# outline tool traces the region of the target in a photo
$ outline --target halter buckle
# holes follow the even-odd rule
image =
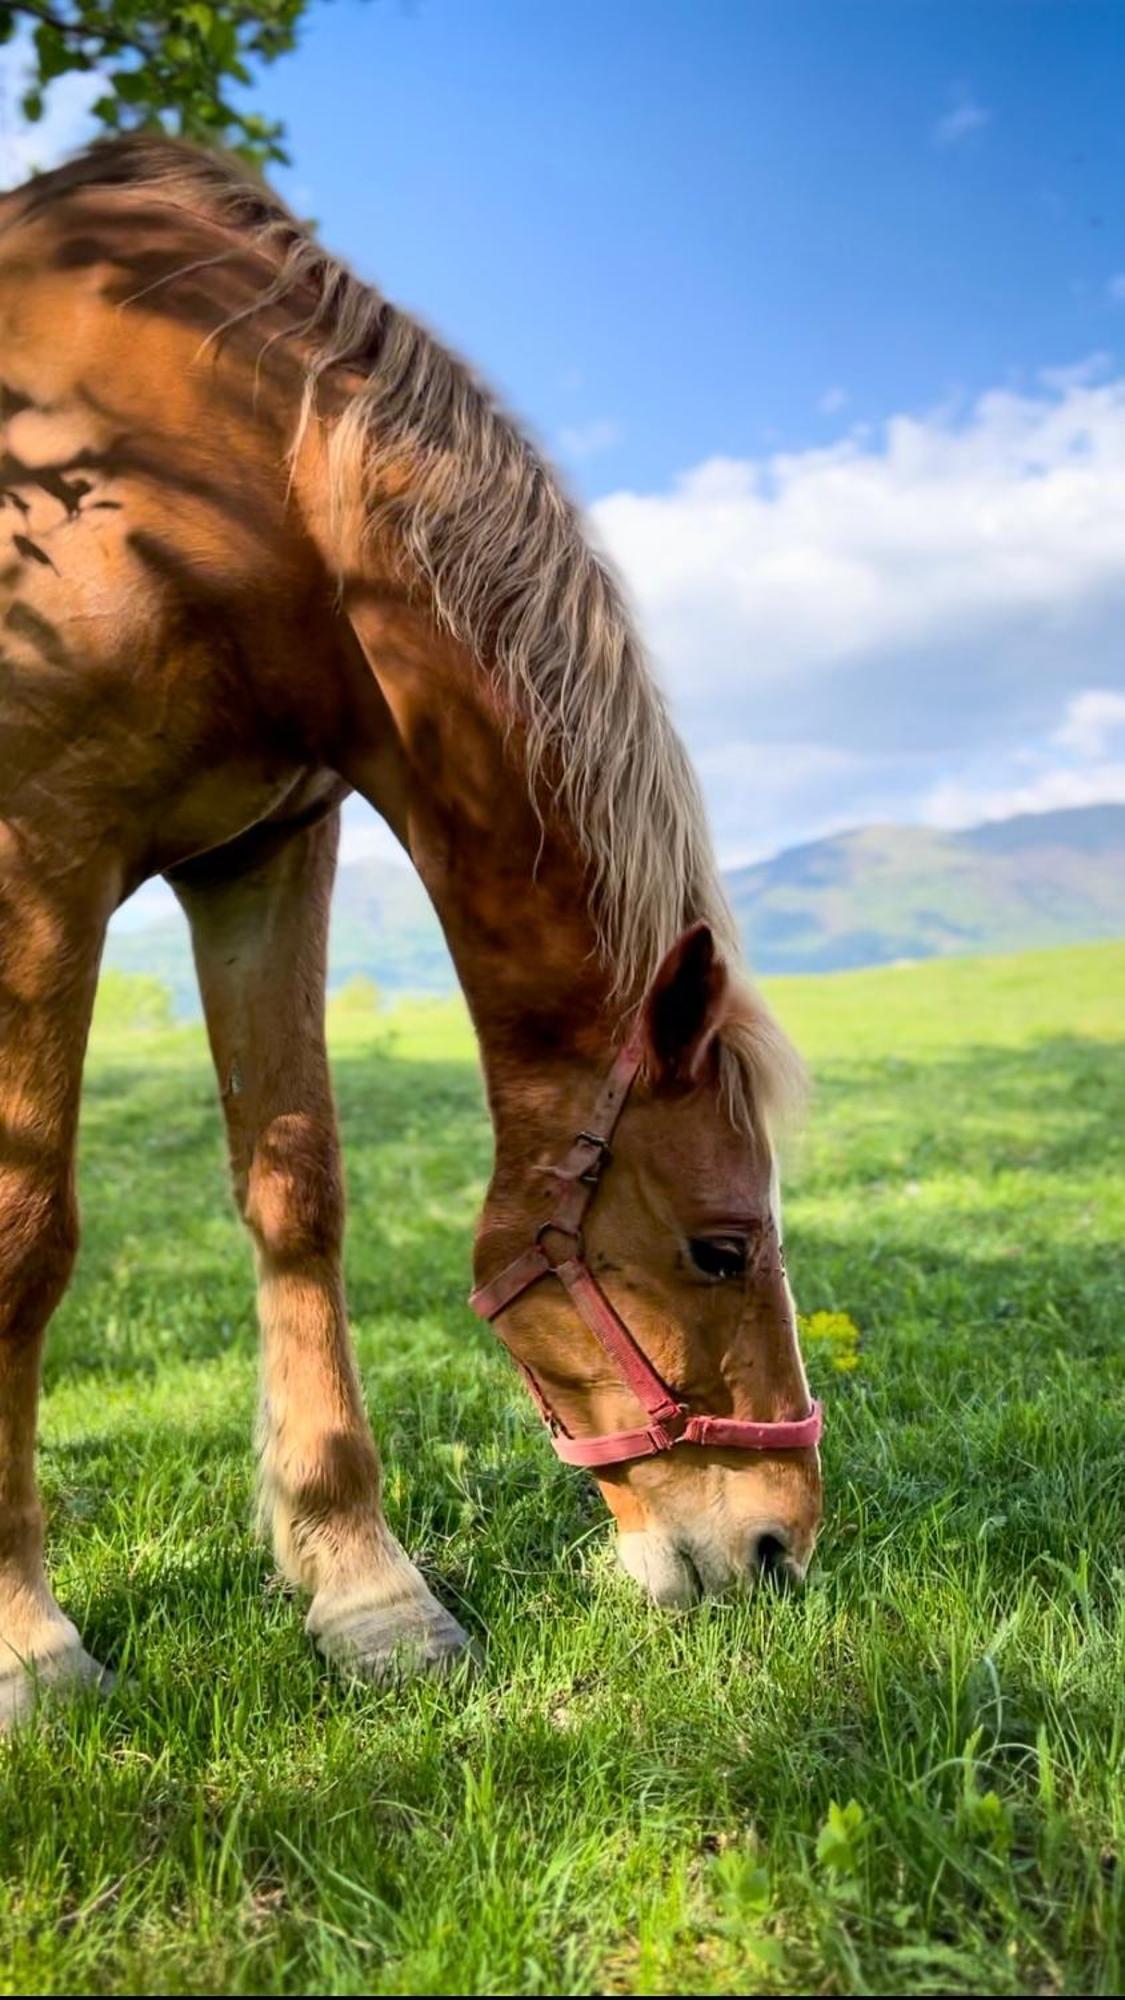
[[[596,1148],[598,1156],[588,1169],[577,1177],[582,1184],[596,1186],[601,1174],[612,1159],[612,1152],[609,1140],[601,1135],[582,1130],[576,1136],[575,1143],[582,1143]]]
[[[684,1404],[674,1403],[672,1409],[654,1416],[647,1428],[648,1434],[659,1452],[671,1450],[682,1438],[690,1420],[690,1412]]]

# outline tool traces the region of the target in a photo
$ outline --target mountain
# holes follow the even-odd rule
[[[1009,818],[951,834],[910,826],[869,826],[796,848],[727,875],[727,886],[754,967],[761,972],[825,971],[941,955],[1018,950],[1125,934],[1125,805],[1103,805]]]
[[[1006,951],[1125,935],[1125,805],[1102,805],[1014,817],[954,833],[894,825],[865,827],[785,851],[770,860],[731,872],[725,880],[753,965],[758,972],[828,971],[940,955]],[[439,926],[420,883],[405,866],[363,859],[340,867],[335,897],[330,962],[333,989],[358,973],[368,975],[388,994],[448,992],[455,981]],[[199,1011],[185,924],[178,915],[125,931],[111,930],[105,963],[120,970],[155,974],[171,988],[178,1013]]]
[[[338,871],[333,903],[330,955],[330,984],[334,990],[356,975],[369,976],[388,995],[411,993],[442,994],[451,990],[456,982],[440,927],[420,881],[406,865],[368,859],[343,864]],[[171,989],[176,1014],[198,1014],[199,1002],[186,923],[178,910],[144,925],[123,930],[111,929],[105,953],[105,965],[120,971],[156,975]]]

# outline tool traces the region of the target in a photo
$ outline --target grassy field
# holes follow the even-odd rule
[[[112,1702],[58,1713],[0,1751],[0,1979],[6,1992],[1118,1992],[1120,1984],[1125,1683],[1121,1364],[1125,1295],[1125,945],[774,983],[773,1000],[811,1059],[818,1085],[809,1131],[791,1164],[786,1215],[790,1266],[802,1310],[847,1312],[862,1331],[859,1367],[845,1374],[818,1342],[810,1366],[826,1405],[827,1520],[815,1574],[801,1599],[720,1603],[675,1616],[647,1609],[615,1573],[597,1496],[552,1457],[506,1360],[464,1307],[470,1228],[489,1156],[478,1081],[464,1018],[442,1003],[390,1021],[342,1009],[334,1022],[336,1074],[350,1172],[350,1290],[367,1394],[385,1456],[391,1523],[487,1650],[475,1682],[381,1694],[332,1684],[249,1532],[255,1343],[247,1251],[227,1203],[214,1092],[197,1031],[98,1025],[82,1131],[85,1244],[78,1279],[52,1331],[41,1462],[57,1594],[122,1682]]]

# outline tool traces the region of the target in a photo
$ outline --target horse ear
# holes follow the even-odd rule
[[[643,1010],[643,1028],[648,1068],[654,1083],[683,1088],[699,1082],[706,1060],[727,1011],[729,978],[726,966],[717,953],[713,934],[707,922],[699,922],[686,931],[669,950],[651,985]]]

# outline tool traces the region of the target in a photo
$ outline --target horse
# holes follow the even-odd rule
[[[242,165],[162,137],[113,138],[0,199],[0,562],[0,1710],[12,1721],[47,1688],[67,1692],[108,1681],[50,1591],[34,1465],[41,1345],[77,1255],[76,1135],[85,1047],[107,921],[139,884],[163,875],[187,913],[239,1207],[256,1256],[262,1363],[258,1448],[262,1513],[282,1573],[308,1598],[307,1630],[338,1671],[372,1682],[451,1667],[468,1641],[389,1530],[349,1331],[341,1271],[344,1195],[325,1036],[326,942],[342,800],[356,791],[388,822],[436,908],[475,1027],[494,1136],[494,1166],[474,1242],[475,1302],[523,1371],[561,1457],[591,1470],[614,1518],[623,1568],[661,1605],[775,1576],[802,1578],[820,1522],[819,1407],[810,1403],[780,1238],[776,1124],[800,1082],[800,1061],[750,981],[720,883],[696,780],[612,575],[551,470],[466,364],[336,259]]]

